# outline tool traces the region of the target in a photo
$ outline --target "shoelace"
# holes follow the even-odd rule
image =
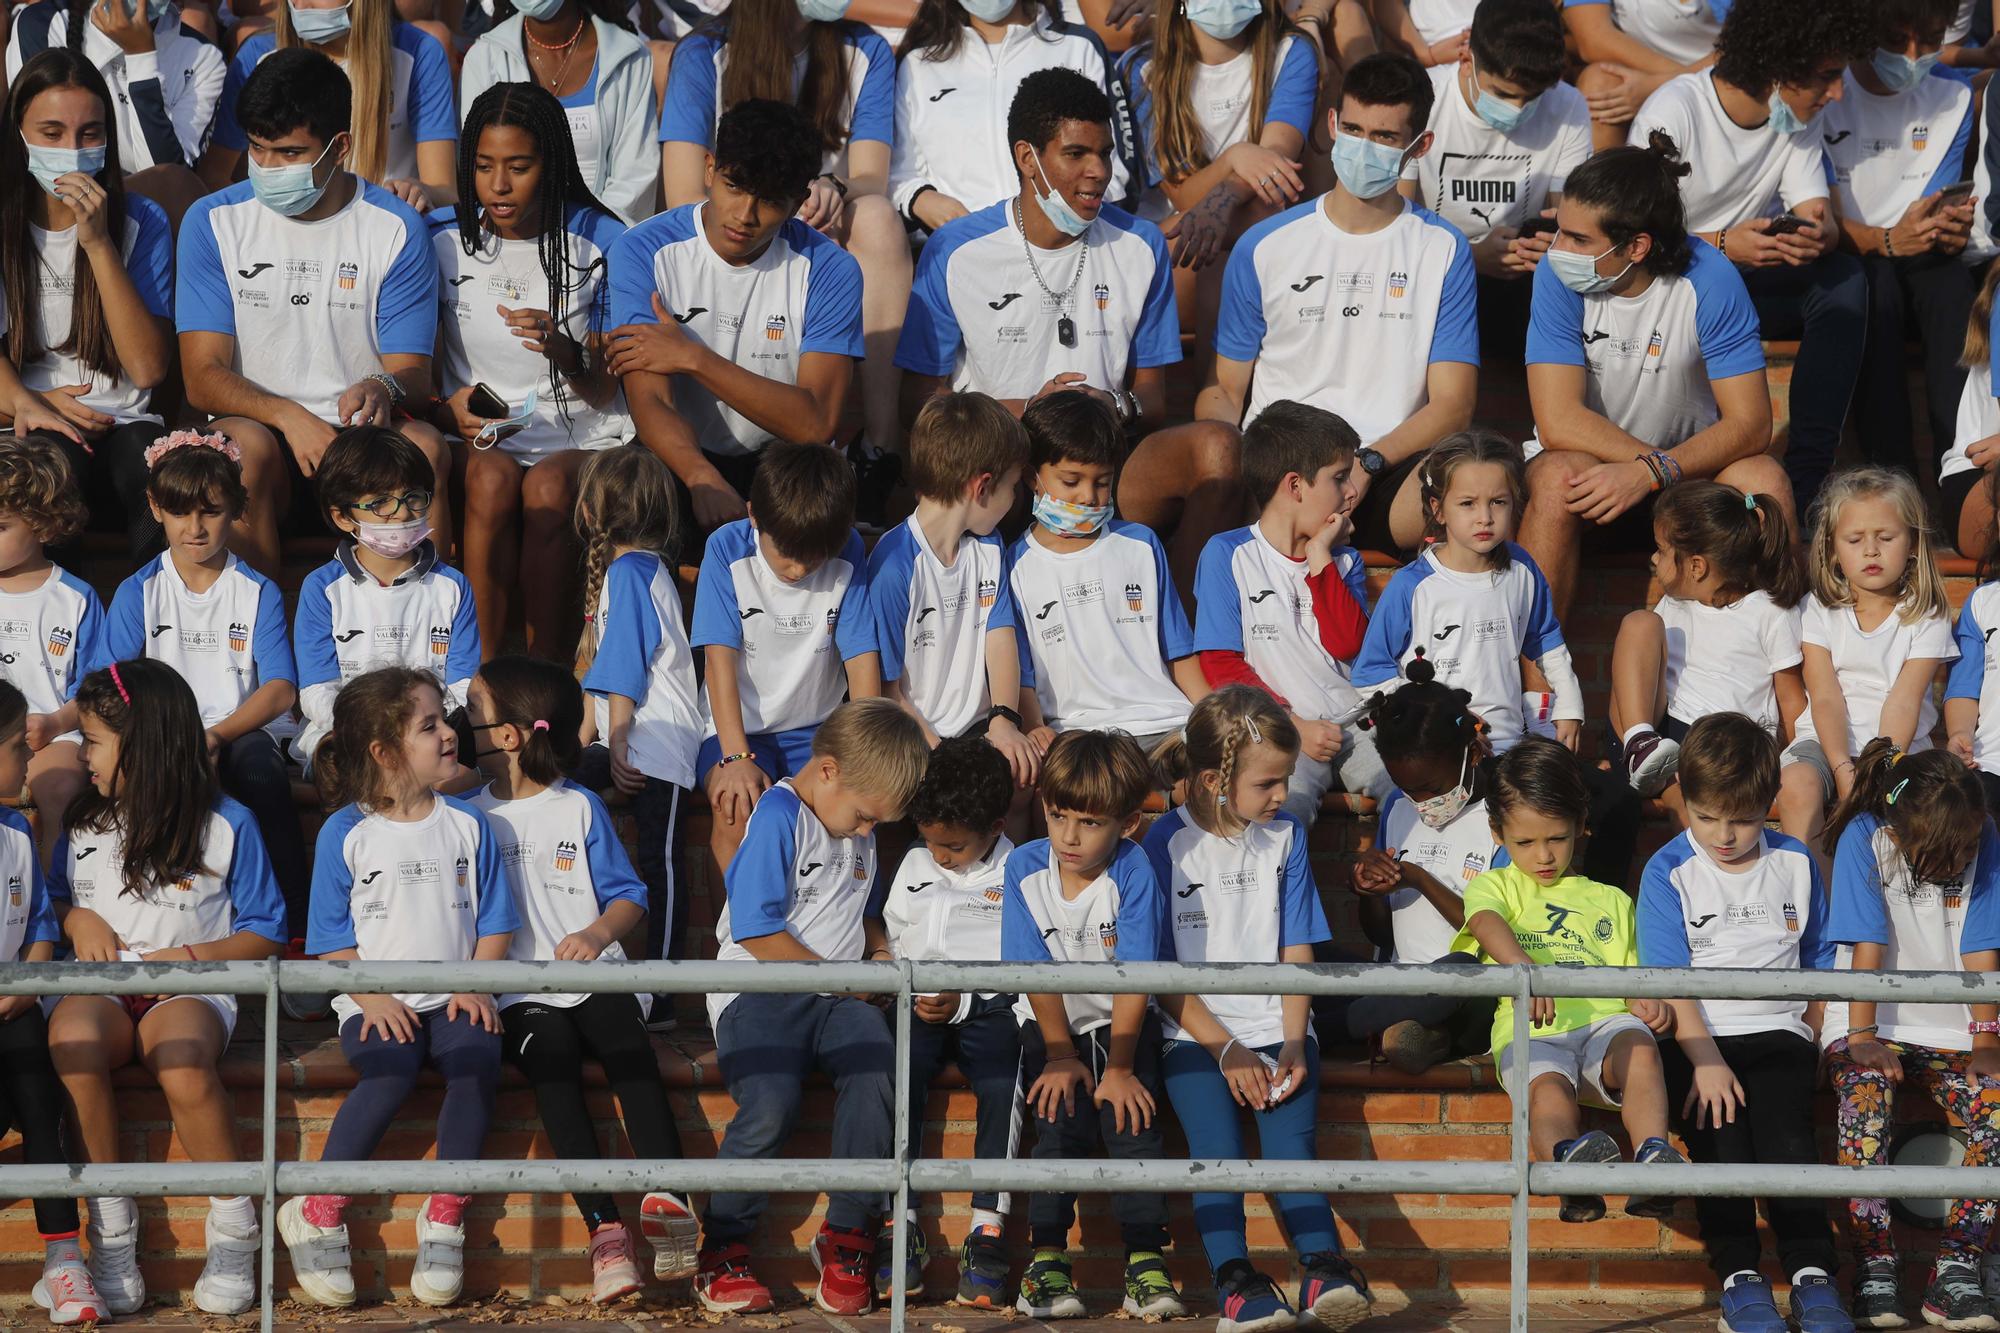
[[[136,1244],[105,1247],[93,1250],[91,1257],[94,1264],[97,1277],[121,1284],[136,1280],[139,1276],[136,1258]]]
[[[1970,1296],[1983,1298],[1983,1291],[1975,1276],[1954,1266],[1951,1270],[1941,1270],[1938,1276],[1938,1280],[1948,1297],[1955,1300]]]
[[[89,1279],[88,1270],[81,1265],[73,1263],[62,1263],[44,1273],[44,1281],[53,1295],[60,1301],[82,1300],[88,1295],[95,1295],[94,1290],[88,1289]]]
[[[1041,1289],[1054,1294],[1065,1294],[1074,1289],[1071,1275],[1061,1267],[1052,1264],[1039,1269],[1031,1264],[1027,1277]]]
[[[621,1233],[606,1231],[592,1239],[590,1247],[591,1259],[594,1265],[617,1260],[629,1260],[630,1256],[624,1243],[625,1238]]]

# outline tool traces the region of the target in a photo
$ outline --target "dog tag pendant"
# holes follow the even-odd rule
[[[1075,322],[1066,315],[1059,318],[1057,326],[1058,340],[1063,347],[1073,349],[1077,346],[1077,336]]]

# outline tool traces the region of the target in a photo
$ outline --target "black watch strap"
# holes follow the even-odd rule
[[[1005,705],[995,704],[989,710],[986,719],[988,726],[994,719],[1003,718],[1009,721],[1018,729],[1023,728],[1023,721],[1018,711]]]

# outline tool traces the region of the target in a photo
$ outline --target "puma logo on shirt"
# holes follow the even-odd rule
[[[266,262],[257,262],[248,269],[241,269],[237,270],[240,277],[246,280],[253,279],[263,272],[273,267],[272,263]]]
[[[1289,285],[1293,291],[1303,293],[1319,282],[1323,280],[1324,274],[1312,274],[1300,281]]]
[[[1020,299],[1021,293],[1015,292],[1006,292],[998,301],[988,301],[989,308],[997,311],[1002,310],[1015,301]]]
[[[1689,922],[1690,927],[1697,929],[1701,929],[1715,919],[1715,914],[1710,913],[1702,916]]]
[[[929,97],[928,100],[933,103],[940,102],[943,98],[956,90],[955,86],[944,88]]]

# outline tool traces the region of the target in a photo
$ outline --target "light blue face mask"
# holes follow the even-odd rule
[[[1918,87],[1940,62],[1940,53],[1932,52],[1913,59],[1901,53],[1877,48],[1870,57],[1873,70],[1892,94],[1904,93]]]
[[[1341,184],[1352,194],[1364,200],[1376,198],[1396,188],[1403,168],[1404,151],[1344,133],[1336,133],[1331,152],[1332,165]]]
[[[1016,7],[1015,0],[959,0],[960,7],[971,17],[987,23],[999,23],[1011,15]]]
[[[161,19],[165,16],[171,7],[171,0],[148,0],[146,11],[149,23],[157,25]]]
[[[544,21],[553,17],[563,6],[565,0],[513,0],[515,12],[526,18],[537,21]]]
[[[325,182],[315,182],[314,173],[333,146],[330,141],[319,157],[309,164],[300,163],[277,167],[263,167],[252,158],[248,163],[248,176],[257,200],[281,216],[294,217],[312,208],[324,194],[332,179],[331,173]]]
[[[1094,535],[1111,519],[1115,508],[1111,505],[1093,506],[1060,499],[1043,492],[1035,494],[1031,508],[1032,516],[1036,522],[1056,535],[1070,537]]]
[[[302,8],[295,4],[288,4],[289,15],[294,31],[301,41],[315,45],[326,43],[346,35],[351,29],[351,0],[349,4],[343,4],[336,8]]]
[[[1615,245],[1596,257],[1576,252],[1552,249],[1546,253],[1545,258],[1565,287],[1582,296],[1604,292],[1623,279],[1633,265],[1629,262],[1618,274],[1607,277],[1597,271],[1596,264],[1615,250]]]
[[[1767,101],[1770,117],[1768,122],[1771,129],[1782,135],[1795,135],[1804,131],[1809,122],[1800,118],[1782,97],[1779,90],[1774,86]]]
[[[481,428],[472,442],[475,449],[488,449],[533,424],[538,402],[538,390],[530,389],[520,414],[514,417],[487,421]]]
[[[1539,94],[1518,105],[1488,91],[1480,86],[1477,68],[1472,71],[1473,86],[1476,94],[1474,109],[1479,118],[1491,128],[1503,134],[1510,134],[1516,130],[1533,114],[1541,99]]]
[[[1184,8],[1190,22],[1209,36],[1218,40],[1229,40],[1240,34],[1262,11],[1260,0],[1185,0]]]
[[[798,11],[806,20],[820,22],[835,22],[843,19],[849,7],[849,0],[796,0]]]
[[[1037,175],[1049,192],[1045,195],[1031,184],[1029,192],[1048,221],[1064,234],[1073,237],[1082,235],[1090,226],[1090,222],[1079,215],[1061,194],[1048,184],[1037,156],[1036,161]]]
[[[55,196],[55,182],[63,175],[79,172],[94,177],[106,164],[106,148],[100,145],[72,149],[42,145],[28,144],[24,139],[30,172],[48,194]]]

